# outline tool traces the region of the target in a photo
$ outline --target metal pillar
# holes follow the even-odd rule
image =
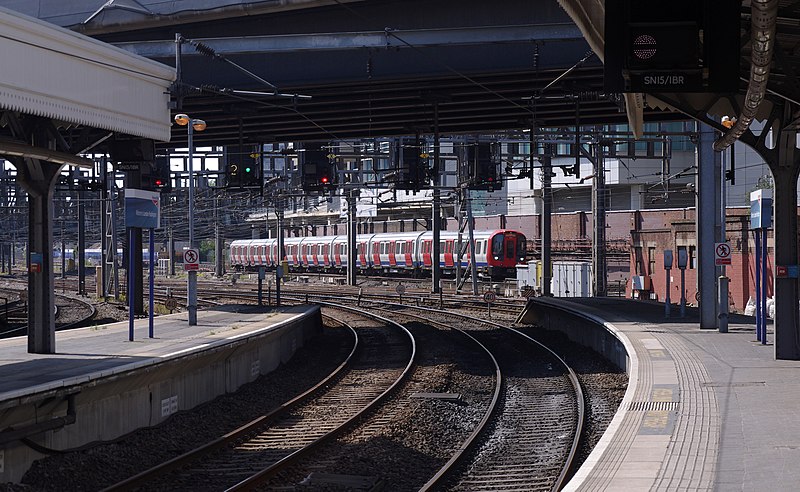
[[[284,222],[283,198],[279,197],[276,203],[277,227],[277,242],[278,250],[279,266],[276,270],[276,305],[281,306],[281,298],[280,294],[281,290],[281,278],[278,274],[286,257],[284,247]]]
[[[541,227],[540,235],[541,243],[542,280],[541,291],[542,296],[548,296],[552,295],[551,288],[552,267],[551,262],[551,248],[552,234],[551,230],[552,200],[552,187],[551,189],[552,173],[550,144],[547,144],[542,159],[542,192],[543,204],[540,221]]]
[[[78,295],[86,295],[85,274],[85,192],[79,189],[78,194],[77,208],[78,220],[78,239],[76,251],[77,257],[78,279]]]
[[[138,228],[130,228],[134,235],[133,249],[128,253],[133,255],[133,262],[129,263],[133,266],[133,271],[127,273],[133,275],[134,299],[134,310],[137,315],[144,315],[144,288],[143,265],[143,229]]]
[[[66,248],[64,236],[64,228],[63,217],[60,224],[60,242],[61,264],[61,268],[60,277],[65,280],[66,277]]]
[[[188,153],[187,168],[189,180],[188,187],[188,211],[189,221],[188,225],[189,239],[189,248],[195,248],[194,233],[194,186],[193,163],[193,126],[191,120],[187,126],[188,132]],[[188,273],[187,300],[188,320],[189,326],[197,324],[197,272],[191,269]]]
[[[800,153],[796,147],[797,128],[794,122],[797,106],[785,102],[781,129],[777,134],[778,141],[773,151],[776,155],[771,156],[766,155],[768,151],[762,152],[770,166],[774,180],[774,265],[796,265],[798,261],[798,229],[796,209],[797,182],[800,171]],[[798,314],[798,278],[780,277],[774,275],[775,312],[774,323],[774,354],[776,359],[800,360],[800,320]]]
[[[100,279],[101,285],[101,295],[105,300],[108,296],[108,286],[109,270],[108,265],[109,261],[108,254],[109,250],[108,243],[108,218],[109,211],[108,193],[107,158],[103,156],[100,162],[100,181],[101,185],[100,198],[100,213],[101,217],[100,222],[101,248],[101,268],[100,273],[102,278]]]
[[[714,253],[716,224],[719,214],[719,201],[715,199],[717,194],[715,187],[716,177],[714,160],[718,158],[713,149],[713,144],[715,137],[715,132],[713,128],[704,124],[700,124],[697,148],[697,175],[696,222],[697,236],[699,301],[701,329],[718,329],[717,308],[717,294],[716,281],[717,275],[714,258]]]
[[[175,276],[175,263],[176,253],[174,235],[174,231],[170,226],[169,233],[168,241],[169,259],[169,275],[173,277]]]
[[[34,272],[28,269],[28,353],[55,354],[55,327],[54,312],[55,308],[53,260],[51,250],[53,242],[52,208],[53,204],[53,191],[61,170],[63,166],[33,159],[26,159],[23,165],[16,165],[22,176],[20,182],[28,194],[28,259],[27,263],[30,267],[30,259],[35,254],[41,255],[41,272]]]
[[[432,265],[432,293],[439,293],[441,289],[441,277],[442,279],[440,260],[441,256],[440,237],[441,218],[440,187],[441,183],[440,172],[440,148],[438,118],[438,102],[434,102],[433,106],[434,112],[434,151],[433,174],[432,227],[432,253],[431,257]]]
[[[353,189],[349,191],[348,202],[347,242],[347,257],[348,261],[347,268],[347,284],[353,286],[357,286],[357,264],[358,256],[356,236],[357,229],[356,220],[357,211],[356,206],[357,199],[356,190]]]
[[[593,250],[592,255],[593,277],[593,297],[605,297],[607,293],[607,269],[605,245],[606,241],[606,218],[607,190],[605,185],[604,154],[602,142],[598,135],[598,141],[594,144],[595,155],[593,185],[592,189],[593,197]]]
[[[474,224],[472,212],[470,193],[469,189],[465,189],[468,235],[470,251],[470,273],[472,280],[472,291],[473,295],[478,295],[478,291],[477,266],[475,260]],[[491,244],[486,246],[491,247]]]
[[[220,232],[220,224],[215,222],[215,274],[218,278],[224,276],[224,239]]]
[[[463,236],[463,229],[466,225],[464,221],[461,208],[463,202],[461,189],[457,189],[456,203],[455,204],[454,209],[457,221],[458,230],[456,244],[456,253],[457,253],[455,265],[455,284],[457,287],[456,291],[460,290],[462,273],[461,269]],[[455,181],[460,184],[460,178]],[[461,168],[457,165],[457,169]]]

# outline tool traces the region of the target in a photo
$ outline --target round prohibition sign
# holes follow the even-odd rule
[[[483,296],[484,301],[488,303],[492,303],[496,301],[496,294],[492,291],[486,291]]]
[[[184,258],[186,263],[198,263],[198,253],[197,251],[193,249],[188,249],[184,254]]]
[[[406,289],[404,285],[402,284],[398,284],[395,289],[397,294],[402,296],[405,293]]]
[[[730,255],[730,248],[728,245],[723,243],[718,245],[716,251],[718,257],[721,258],[728,258]]]

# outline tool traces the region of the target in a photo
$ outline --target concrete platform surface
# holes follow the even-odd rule
[[[684,491],[710,490],[729,491],[800,491],[800,361],[774,360],[772,344],[763,345],[755,340],[755,326],[753,317],[732,316],[728,333],[700,329],[697,311],[689,308],[686,318],[678,318],[674,307],[670,318],[665,318],[663,304],[614,298],[591,298],[587,299],[548,299],[541,302],[592,317],[623,338],[630,353],[630,385],[619,410],[607,432],[566,490],[629,491],[633,490]],[[768,326],[768,342],[772,340],[772,327]]]
[[[187,312],[154,317],[154,338],[148,338],[149,319],[145,318],[134,320],[134,342],[129,341],[129,325],[127,321],[87,328],[56,332],[56,354],[31,354],[27,352],[27,337],[0,339],[0,405],[24,396],[82,383],[162,362],[169,359],[228,344],[235,340],[252,336],[274,328],[307,312],[310,308],[302,306],[272,309],[249,306],[224,306],[198,311],[198,325],[189,326]]]

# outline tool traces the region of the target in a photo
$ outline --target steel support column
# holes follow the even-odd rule
[[[595,155],[593,185],[592,189],[593,195],[593,250],[592,255],[593,277],[593,297],[605,297],[607,293],[607,263],[605,246],[606,242],[606,228],[607,190],[605,184],[604,153],[602,141],[598,140],[595,145]]]
[[[434,102],[433,106],[434,112],[434,147],[433,180],[432,221],[432,231],[433,235],[431,260],[432,264],[432,293],[439,293],[441,289],[441,270],[440,259],[441,255],[440,240],[441,216],[440,191],[441,180],[440,173],[440,146],[438,103]]]
[[[551,230],[552,216],[552,190],[551,186],[552,178],[552,162],[550,150],[550,145],[546,144],[544,153],[542,157],[542,190],[543,206],[541,212],[541,229],[540,233],[541,243],[542,278],[541,291],[542,296],[549,296],[552,294],[551,289],[552,265],[551,267],[551,248],[552,234]]]
[[[215,276],[219,278],[223,277],[225,272],[224,265],[224,239],[222,235],[220,230],[221,228],[219,223],[215,221]]]
[[[356,236],[357,234],[357,210],[356,206],[358,197],[355,189],[350,189],[348,196],[348,210],[347,235],[347,257],[348,261],[347,268],[347,284],[353,286],[357,286],[357,261],[358,257]]]
[[[85,274],[85,193],[81,188],[78,192],[77,208],[78,222],[78,239],[76,251],[78,274],[78,295],[86,295]]]
[[[698,262],[698,280],[700,319],[700,329],[718,329],[717,308],[717,298],[715,257],[714,250],[717,229],[716,225],[719,217],[719,202],[716,198],[717,192],[715,185],[717,181],[715,170],[720,168],[714,163],[720,156],[713,151],[713,143],[715,139],[715,130],[711,127],[698,122],[699,128],[697,147],[696,221]]]
[[[41,271],[35,272],[29,268],[28,275],[28,353],[55,354],[54,279],[52,251],[53,237],[52,211],[53,201],[53,191],[63,165],[26,159],[23,165],[17,166],[21,178],[20,183],[28,194],[29,221],[28,258],[26,263],[29,267],[32,254],[41,254]]]
[[[797,148],[797,127],[793,125],[787,129],[785,120],[778,135],[778,143],[774,150],[777,154],[772,162],[768,161],[774,178],[774,265],[798,265],[797,182],[800,171],[800,153]],[[775,316],[774,321],[775,332],[774,353],[776,359],[800,360],[800,321],[798,314],[798,279],[773,275],[774,283]],[[788,104],[785,113],[787,121],[797,108]]]

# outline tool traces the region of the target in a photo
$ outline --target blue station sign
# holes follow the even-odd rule
[[[771,227],[772,213],[772,190],[768,189],[761,189],[751,192],[750,197],[751,202],[750,219],[750,229],[765,229]]]
[[[126,227],[146,228],[147,229],[160,227],[160,193],[158,192],[129,188],[125,190],[125,223]]]

